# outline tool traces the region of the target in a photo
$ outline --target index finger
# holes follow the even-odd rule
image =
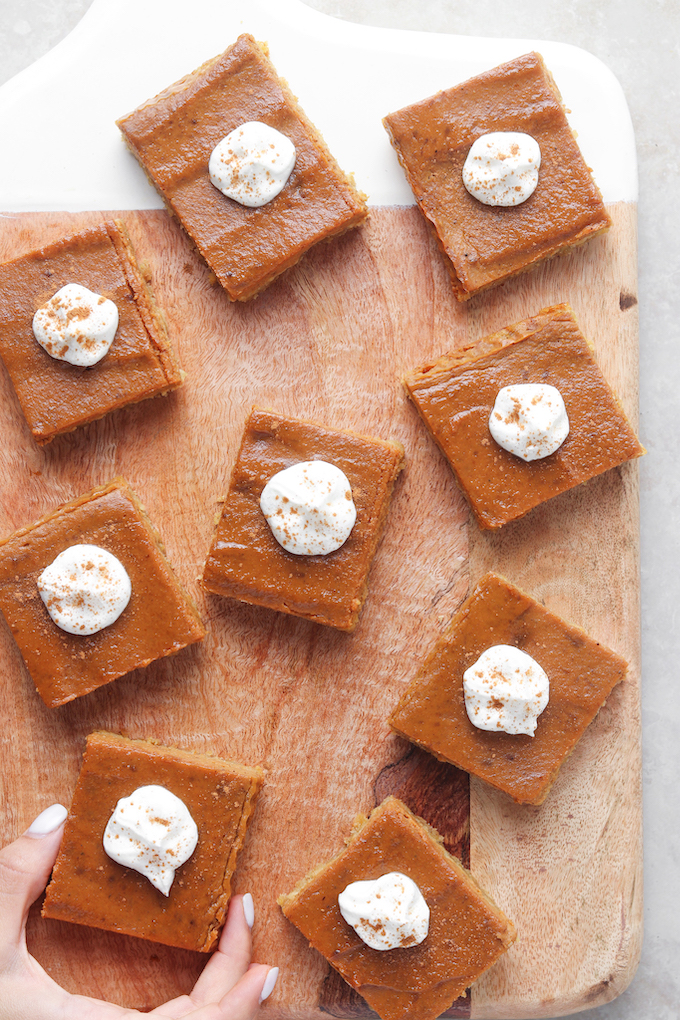
[[[250,964],[252,947],[250,926],[246,919],[243,895],[234,895],[230,901],[227,919],[219,940],[218,947],[198,979],[189,997],[196,1006],[220,1001],[223,996],[230,991],[247,972]],[[252,907],[252,901],[249,896],[246,905]]]

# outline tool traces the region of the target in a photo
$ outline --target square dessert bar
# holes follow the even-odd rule
[[[562,765],[615,686],[626,676],[627,664],[619,655],[599,644],[575,626],[564,621],[503,578],[491,573],[484,576],[454,617],[388,720],[394,730],[441,759],[452,763],[510,795],[517,803],[542,804]],[[462,675],[490,646],[511,645],[531,656],[546,672],[550,685],[548,705],[539,716],[534,736],[479,729],[469,721],[465,704]]]
[[[0,355],[8,371],[24,415],[39,445],[129,404],[170,391],[182,384],[183,372],[169,342],[164,319],[154,299],[151,287],[139,268],[124,224],[117,220],[86,229],[0,265]],[[35,312],[66,284],[78,284],[113,301],[118,309],[119,325],[108,353],[96,364],[85,369],[51,357],[36,340],[31,326]]]
[[[55,707],[87,693],[127,673],[202,639],[206,635],[195,605],[178,582],[164,554],[162,543],[135,494],[121,477],[62,506],[0,542],[0,608],[10,628],[39,694],[48,706]],[[79,544],[97,546],[114,555],[122,563],[132,583],[131,601],[113,624],[89,635],[71,634],[60,628],[49,615],[38,590],[37,579],[62,551]]]
[[[208,591],[291,614],[348,631],[355,627],[367,592],[368,574],[384,523],[394,482],[402,466],[403,450],[401,444],[338,430],[254,408],[245,426],[243,439],[203,574],[203,585]],[[260,507],[260,494],[273,475],[295,463],[323,459],[341,469],[349,480],[357,513],[356,522],[344,545],[327,555],[297,555],[284,549],[274,537]]]
[[[481,528],[494,529],[523,515],[541,503],[645,452],[637,439],[619,403],[594,360],[592,348],[581,333],[569,305],[563,304],[541,310],[537,315],[503,329],[405,376],[404,385],[433,437],[448,460]],[[555,452],[540,460],[526,461],[498,445],[490,433],[489,420],[498,392],[506,386],[526,383],[550,384],[561,391],[571,428],[565,441]]]
[[[266,47],[249,35],[242,35],[226,51],[117,122],[129,146],[232,300],[244,301],[253,297],[316,243],[336,236],[361,223],[368,214],[364,198],[340,169],[322,139],[268,59]],[[247,207],[224,195],[211,181],[208,166],[213,148],[237,127],[253,121],[267,124],[287,137],[296,146],[296,164],[282,192],[262,207]]]
[[[464,83],[387,116],[383,121],[419,206],[434,232],[446,260],[456,296],[461,301],[542,261],[582,243],[608,229],[611,221],[569,126],[558,90],[540,55],[532,52],[484,73]],[[520,132],[532,136],[539,144],[541,156],[538,184],[533,194],[521,204],[511,207],[487,206],[467,192],[462,179],[463,166],[474,140],[491,132]]]
[[[215,944],[225,917],[231,891],[231,880],[263,780],[262,770],[204,754],[162,746],[150,740],[132,740],[112,733],[96,732],[88,736],[82,766],[57,859],[42,910],[42,916],[131,935],[182,948],[206,952]],[[167,898],[141,873],[110,858],[103,848],[103,834],[119,799],[130,797],[140,786],[160,785],[181,799],[198,827],[198,841],[192,856],[177,870]]]
[[[440,835],[395,797],[389,797],[366,818],[359,814],[345,848],[336,857],[312,871],[290,893],[278,897],[284,914],[352,987],[356,989],[383,1020],[431,1020],[439,1015],[510,947],[517,936],[513,925],[463,866],[444,849]],[[338,895],[352,882],[376,879],[391,872],[400,872],[416,883],[430,910],[429,933],[420,944],[386,950],[371,949],[344,919],[338,906]]]

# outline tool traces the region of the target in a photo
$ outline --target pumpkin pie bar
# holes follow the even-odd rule
[[[225,917],[231,891],[231,880],[263,780],[263,770],[208,755],[164,746],[149,740],[135,740],[104,731],[91,734],[87,739],[82,765],[57,859],[41,913],[45,917],[95,927],[205,953],[214,946]],[[183,802],[198,830],[198,841],[192,854],[176,871],[167,897],[143,874],[114,860],[104,851],[103,836],[118,802],[145,786],[161,786]]]
[[[562,304],[541,310],[536,315],[483,338],[407,375],[403,382],[423,421],[446,457],[481,528],[491,530],[520,517],[539,504],[645,452],[636,437],[618,401],[594,360],[592,348],[580,331],[570,306]],[[500,389],[526,383],[549,384],[561,392],[568,417],[569,433],[559,449],[542,459],[527,461],[497,444],[490,431],[489,420]]]
[[[0,355],[10,376],[23,413],[39,445],[116,410],[149,397],[165,394],[180,385],[184,376],[167,336],[164,317],[155,301],[149,281],[139,267],[123,221],[117,220],[90,227],[0,265]],[[49,355],[36,339],[32,327],[34,314],[64,286],[75,283],[115,303],[118,311],[118,326],[109,351],[92,367],[80,367]]]
[[[471,873],[444,849],[440,835],[395,797],[389,797],[367,817],[358,815],[345,847],[335,858],[311,871],[290,893],[278,897],[284,914],[383,1020],[434,1020],[511,946],[517,936],[513,925],[477,883]],[[430,910],[428,935],[418,944],[378,950],[367,945],[341,913],[337,898],[350,883],[375,880],[394,871],[414,881]]]
[[[451,763],[505,792],[518,803],[539,805],[544,801],[562,765],[616,685],[624,679],[628,666],[620,656],[598,643],[579,628],[564,621],[503,578],[491,573],[485,575],[452,619],[388,720],[393,730],[443,760]],[[466,707],[463,676],[490,647],[511,645],[532,657],[546,673],[549,680],[549,700],[539,716],[534,735],[481,729],[471,723]]]
[[[607,230],[611,221],[569,125],[558,90],[540,55],[532,51],[454,87],[388,115],[383,122],[421,210],[434,233],[445,258],[457,299],[462,301],[553,256],[565,252]],[[532,136],[540,147],[541,160],[537,188],[523,204],[507,207],[484,204],[466,190],[461,174],[471,146],[480,136],[498,132],[518,132]]]
[[[118,478],[63,505],[0,543],[0,608],[10,628],[39,694],[50,708],[64,704],[157,659],[174,653],[206,636],[195,605],[178,582],[164,554],[163,544],[139,501],[125,480]],[[128,605],[113,623],[94,633],[70,633],[58,626],[49,613],[37,586],[40,575],[63,551],[78,545],[95,546],[116,557],[129,576],[132,589]]]
[[[358,193],[351,179],[341,171],[320,135],[302,111],[286,82],[279,78],[267,55],[267,47],[245,33],[227,50],[117,122],[128,145],[231,299],[242,301],[252,298],[319,241],[331,239],[360,224],[368,214],[364,197]],[[211,181],[209,169],[210,156],[219,143],[244,123],[262,123],[284,135],[295,146],[295,165],[281,193],[260,207],[248,207],[225,195]]]
[[[203,575],[203,585],[208,591],[291,614],[348,631],[355,627],[367,592],[369,570],[385,520],[394,483],[402,467],[403,451],[401,444],[329,428],[255,408],[248,420]],[[339,468],[347,476],[356,508],[356,522],[343,546],[326,555],[298,555],[281,546],[275,537],[260,507],[261,492],[275,474],[293,465],[321,459]]]

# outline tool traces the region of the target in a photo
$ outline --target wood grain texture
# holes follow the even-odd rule
[[[275,902],[306,870],[337,851],[355,816],[394,791],[443,833],[450,848],[467,853],[467,779],[389,733],[384,720],[434,641],[483,569],[493,566],[628,657],[635,668],[576,750],[543,809],[520,809],[472,781],[471,869],[518,926],[519,944],[449,1014],[455,1016],[549,1016],[609,999],[635,965],[640,928],[640,864],[636,468],[623,468],[555,501],[489,538],[476,531],[450,472],[398,382],[407,369],[555,302],[568,300],[629,412],[635,405],[636,364],[634,208],[614,205],[612,234],[463,306],[455,301],[440,257],[416,209],[374,209],[365,227],[315,250],[250,305],[232,306],[175,224],[164,212],[124,214],[138,255],[152,267],[156,292],[188,377],[185,386],[171,395],[135,405],[39,449],[29,434],[5,372],[0,372],[0,534],[4,535],[119,472],[129,480],[165,539],[169,560],[199,603],[209,633],[204,642],[58,709],[48,710],[37,695],[5,624],[0,624],[1,713],[5,723],[0,753],[5,783],[2,840],[12,838],[49,802],[71,800],[85,734],[99,727],[265,765],[269,773],[236,874],[235,889],[255,895],[255,959],[282,967],[279,982],[266,1010],[275,1018],[365,1017],[372,1014],[282,916]],[[368,601],[355,633],[348,635],[259,608],[201,594],[197,580],[251,404],[403,442],[407,456],[370,577]],[[205,961],[202,956],[42,918],[33,910],[30,921],[30,947],[51,974],[73,989],[145,1009],[188,988]],[[0,222],[0,259],[103,218],[103,214],[55,214],[10,215]],[[576,923],[573,938],[564,917],[570,903]]]

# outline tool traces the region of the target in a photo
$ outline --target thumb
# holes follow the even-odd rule
[[[17,945],[22,941],[27,914],[31,904],[40,894],[45,887],[56,858],[62,834],[63,824],[67,816],[67,809],[59,804],[54,804],[39,815],[23,835],[0,851],[0,915],[3,919],[2,938],[6,948]]]

